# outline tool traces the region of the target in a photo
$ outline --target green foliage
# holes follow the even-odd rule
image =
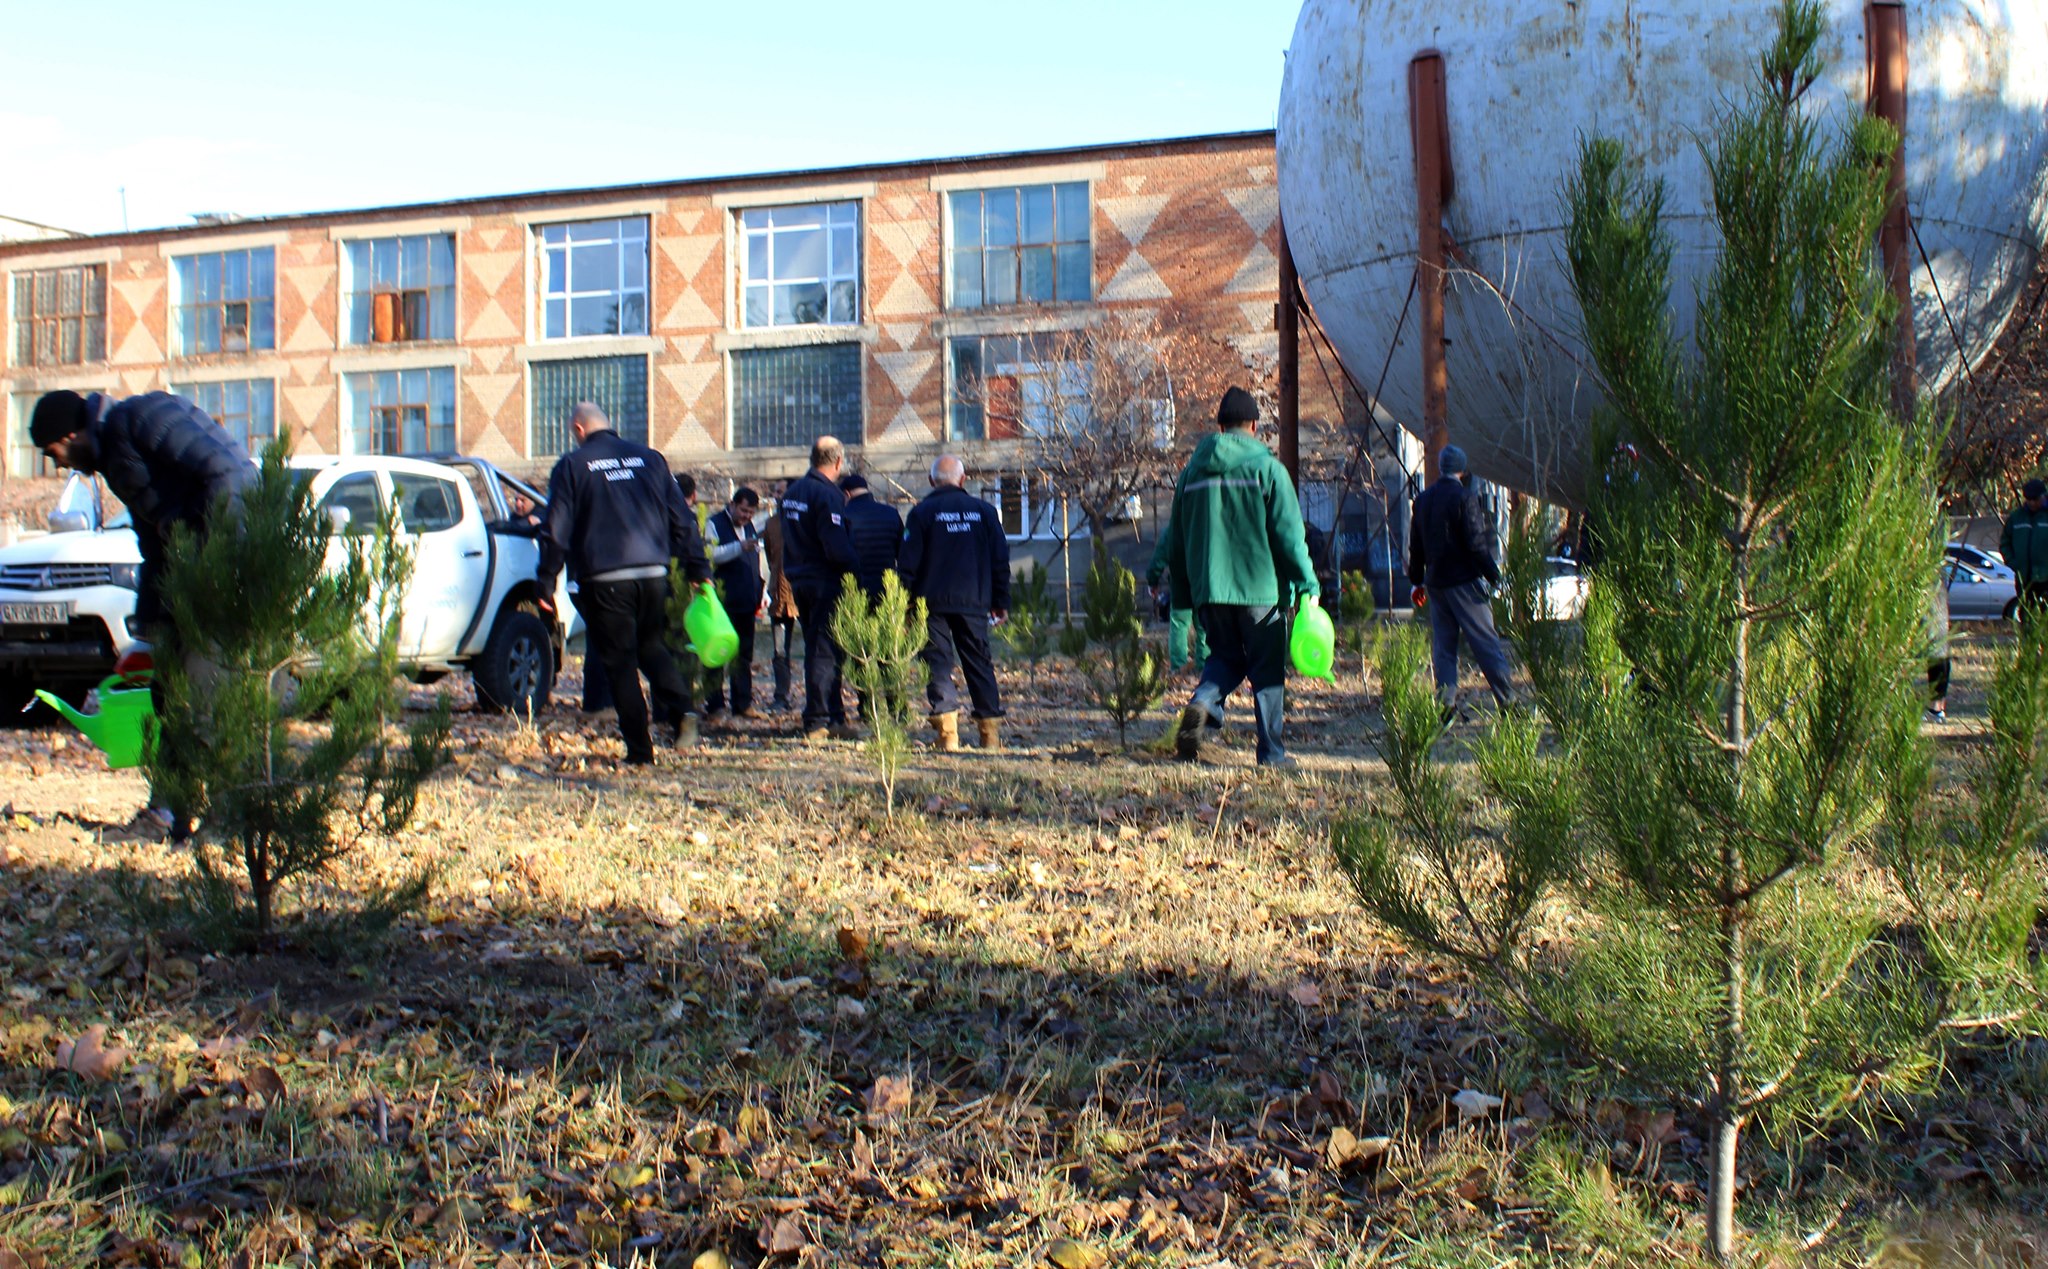
[[[1339,646],[1361,658],[1361,681],[1369,671],[1373,660],[1369,654],[1375,642],[1377,626],[1375,601],[1370,583],[1362,571],[1343,572],[1335,613]]]
[[[1394,806],[1338,821],[1332,844],[1362,902],[1409,941],[1467,964],[1529,1035],[1596,1065],[1637,1095],[1690,1108],[1711,1128],[1709,1237],[1716,1256],[1731,1258],[1739,1133],[1760,1113],[1820,1123],[1880,1083],[1908,1076],[1954,1035],[1982,1025],[2035,1029],[2043,972],[2026,939],[2039,913],[2048,655],[2039,629],[2027,629],[1994,683],[1991,743],[1965,762],[1965,779],[1940,785],[1919,725],[1923,617],[1939,554],[1932,469],[1939,428],[1892,413],[1888,366],[1893,309],[1870,250],[1884,207],[1883,172],[1897,136],[1868,118],[1832,144],[1801,97],[1818,75],[1819,8],[1796,0],[1751,92],[1703,146],[1724,248],[1699,294],[1693,348],[1678,346],[1668,314],[1672,244],[1661,223],[1662,190],[1640,179],[1615,142],[1589,140],[1569,189],[1568,259],[1607,402],[1595,453],[1628,439],[1642,457],[1597,470],[1586,500],[1602,543],[1579,636],[1562,639],[1533,602],[1541,549],[1523,533],[1511,547],[1506,621],[1530,667],[1543,720],[1509,713],[1478,744],[1476,790],[1432,756],[1441,734],[1419,640],[1383,644],[1387,724],[1379,741],[1395,780]]]
[[[897,779],[909,749],[909,733],[915,701],[923,691],[929,670],[920,655],[928,639],[926,606],[922,599],[912,599],[893,569],[884,575],[883,592],[872,601],[849,574],[832,619],[832,636],[845,653],[845,676],[861,697],[863,718],[871,732],[864,746],[875,763],[883,785],[886,815],[892,819]]]
[[[148,766],[153,788],[175,808],[200,820],[195,872],[173,899],[199,934],[218,945],[245,946],[276,931],[284,889],[293,882],[329,874],[367,836],[396,834],[411,819],[421,784],[444,761],[449,722],[445,696],[431,714],[400,727],[405,688],[398,676],[399,605],[412,565],[387,521],[375,535],[332,540],[332,526],[302,479],[287,466],[288,446],[273,441],[240,508],[218,507],[204,539],[177,529],[167,543],[164,592],[172,632],[155,650],[164,706]],[[369,894],[360,907],[335,919],[337,930],[384,925],[424,896],[428,878],[416,875]]]
[[[1040,662],[1053,650],[1056,638],[1055,622],[1057,605],[1050,591],[1047,571],[1036,562],[1013,580],[1008,618],[994,633],[1013,653],[1027,660],[1034,680]]]
[[[1078,653],[1093,701],[1116,723],[1120,747],[1128,749],[1128,725],[1160,702],[1165,695],[1169,670],[1163,651],[1155,641],[1144,639],[1137,578],[1111,556],[1099,539],[1083,591],[1084,621],[1080,631],[1094,651]],[[1061,636],[1064,650],[1072,626]]]
[[[685,618],[690,604],[701,587],[687,580],[678,561],[671,559],[669,563],[669,579],[670,593],[664,605],[665,627],[665,642],[685,683],[692,686],[693,704],[699,706],[708,699],[719,684],[719,672],[704,667],[688,636]],[[724,600],[724,584],[714,579],[711,584],[720,601]],[[752,649],[742,648],[741,654],[751,655]]]
[[[1089,646],[1088,634],[1084,627],[1076,626],[1070,620],[1062,623],[1058,631],[1057,640],[1058,649],[1063,656],[1077,662],[1085,655]]]

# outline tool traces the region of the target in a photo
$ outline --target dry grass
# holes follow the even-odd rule
[[[0,838],[0,929],[8,959],[0,1044],[0,1265],[31,1264],[687,1265],[711,1248],[739,1263],[981,1267],[1039,1264],[1062,1237],[1130,1266],[1683,1264],[1695,1239],[1698,1137],[1517,1051],[1461,982],[1381,941],[1326,860],[1327,815],[1377,790],[1356,674],[1301,689],[1292,739],[1308,770],[1294,779],[1252,769],[1247,728],[1199,768],[1115,753],[1110,724],[1076,717],[1073,683],[1049,663],[1011,730],[1015,752],[913,760],[893,827],[857,750],[758,731],[728,736],[639,777],[610,768],[619,748],[559,709],[527,725],[463,714],[458,764],[425,799],[417,828],[335,883],[349,888],[428,860],[443,869],[433,905],[379,950],[333,963],[293,954],[215,961],[131,926],[109,883],[118,864],[173,876],[184,857],[109,829],[140,804],[141,787],[43,733],[15,733],[0,768],[14,813]],[[1746,1203],[1758,1262],[1936,1264],[1929,1247],[2022,1248],[2038,1214],[2048,1056],[1987,1049],[1939,1105],[1892,1105],[1883,1124],[1755,1152]],[[134,1055],[104,1082],[51,1068],[58,1043],[98,1021]],[[1966,733],[1982,651],[1966,645],[1949,730]],[[1450,1099],[1467,1087],[1508,1098],[1504,1114],[1462,1122]]]

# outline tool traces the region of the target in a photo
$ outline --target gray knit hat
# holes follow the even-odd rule
[[[1468,457],[1461,447],[1453,444],[1444,446],[1439,455],[1438,464],[1440,473],[1447,475],[1455,475],[1469,472],[1469,462]]]

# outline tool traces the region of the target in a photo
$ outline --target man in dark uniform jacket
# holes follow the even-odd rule
[[[1463,449],[1449,444],[1439,454],[1439,480],[1416,497],[1411,516],[1408,575],[1416,591],[1426,591],[1432,630],[1432,664],[1437,693],[1447,711],[1456,704],[1459,648],[1461,636],[1500,704],[1513,700],[1509,661],[1493,623],[1491,598],[1501,576],[1493,554],[1494,531],[1482,504],[1466,483],[1470,467]]]
[[[858,733],[847,725],[842,684],[843,651],[830,636],[830,625],[846,574],[853,573],[857,563],[846,523],[845,500],[835,484],[844,464],[844,446],[828,434],[813,442],[808,473],[787,488],[777,511],[783,530],[784,568],[795,598],[804,639],[805,699],[802,722],[805,739],[818,740],[833,732],[848,739]]]
[[[742,486],[735,491],[726,508],[710,517],[707,523],[711,563],[724,608],[738,636],[738,652],[729,664],[711,673],[713,684],[707,702],[707,724],[719,721],[727,712],[726,683],[730,680],[730,714],[751,720],[763,717],[753,706],[752,666],[755,647],[755,620],[764,591],[761,536],[753,523],[761,502],[755,490]]]
[[[576,405],[570,421],[579,445],[559,459],[550,476],[548,514],[538,577],[542,606],[551,610],[557,576],[567,561],[578,583],[577,602],[586,622],[587,637],[611,684],[629,765],[648,765],[654,761],[647,702],[639,683],[644,670],[656,694],[673,716],[684,717],[688,693],[664,645],[669,560],[678,559],[689,582],[706,583],[710,575],[696,524],[661,454],[617,435],[600,407],[587,402]]]
[[[959,698],[952,676],[956,663],[965,675],[982,749],[1000,748],[999,720],[1004,717],[989,644],[990,624],[1007,618],[1010,585],[1009,546],[996,507],[963,491],[964,465],[956,456],[944,455],[934,462],[929,474],[933,490],[911,510],[907,523],[899,567],[911,594],[927,604],[928,641],[923,655],[929,667],[928,700],[940,750],[957,750]]]
[[[885,573],[896,569],[904,529],[903,518],[894,508],[873,497],[868,480],[857,472],[840,476],[838,485],[847,502],[846,517],[849,536],[856,559],[855,573],[863,591],[872,599],[880,597]]]
[[[244,446],[189,400],[159,391],[117,401],[105,395],[57,391],[43,396],[32,411],[31,440],[57,466],[101,476],[110,492],[129,509],[141,557],[135,618],[144,629],[164,619],[160,587],[165,540],[172,525],[181,523],[196,533],[204,533],[208,518],[221,498],[236,499],[254,480],[257,473]]]

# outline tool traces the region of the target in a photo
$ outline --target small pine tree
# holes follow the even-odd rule
[[[1542,718],[1510,711],[1475,745],[1480,797],[1431,753],[1443,730],[1419,630],[1382,644],[1385,728],[1378,741],[1395,786],[1391,807],[1335,821],[1333,849],[1365,906],[1411,943],[1465,964],[1532,1038],[1563,1050],[1631,1093],[1686,1107],[1714,1140],[1706,1163],[1708,1243],[1722,1262],[1734,1259],[1738,1146],[1745,1127],[1767,1115],[1786,1125],[1824,1121],[1874,1089],[1935,1069],[1925,1058],[1976,1029],[2038,1032],[2045,964],[2029,939],[2041,912],[2048,622],[2024,628],[1993,682],[1988,742],[1942,787],[1921,729],[1922,621],[1939,554],[1932,478],[1939,429],[1892,413],[1889,361],[1894,306],[1872,261],[1894,131],[1867,118],[1831,147],[1801,97],[1818,76],[1823,13],[1812,0],[1791,0],[1750,95],[1703,145],[1724,248],[1700,292],[1692,355],[1678,348],[1667,311],[1672,245],[1661,223],[1661,192],[1630,175],[1618,144],[1588,141],[1571,191],[1567,253],[1590,347],[1611,404],[1604,454],[1623,433],[1642,457],[1588,493],[1602,546],[1579,639],[1528,638],[1526,599],[1510,606]]]
[[[1167,691],[1167,661],[1157,642],[1144,639],[1136,576],[1114,559],[1099,539],[1084,587],[1084,622],[1080,630],[1095,651],[1081,660],[1092,697],[1117,726],[1120,747],[1128,750],[1128,725],[1160,702]]]
[[[1057,614],[1057,605],[1050,592],[1047,571],[1035,562],[1032,567],[1015,579],[1011,587],[1011,603],[1007,620],[995,630],[996,635],[1015,654],[1027,659],[1034,685],[1039,664],[1053,649],[1056,637],[1054,622]]]
[[[864,745],[876,765],[885,796],[885,815],[892,820],[898,775],[907,756],[913,704],[925,687],[928,669],[920,655],[928,640],[926,602],[912,599],[893,569],[885,573],[882,593],[871,601],[856,579],[849,575],[832,619],[832,636],[845,653],[845,675],[861,698],[863,717],[871,732]]]
[[[1346,571],[1342,576],[1337,611],[1335,615],[1340,646],[1360,657],[1362,684],[1369,673],[1373,660],[1370,654],[1375,639],[1376,609],[1370,584],[1361,571]]]
[[[167,543],[163,590],[172,632],[155,650],[163,706],[148,763],[153,788],[200,823],[195,873],[177,896],[195,932],[217,945],[246,946],[276,933],[284,889],[299,878],[326,874],[368,837],[394,835],[411,819],[422,782],[445,761],[450,712],[445,695],[430,714],[400,728],[405,688],[398,676],[399,607],[412,565],[385,522],[375,534],[348,537],[338,567],[328,567],[333,525],[288,462],[288,444],[273,440],[239,508],[219,507],[204,539],[177,529]],[[379,929],[424,897],[428,878],[421,872],[397,886],[377,890],[339,923],[342,934]]]
[[[1057,646],[1061,654],[1078,665],[1086,654],[1089,647],[1089,641],[1086,629],[1073,624],[1071,620],[1066,620],[1060,625],[1057,635]]]

